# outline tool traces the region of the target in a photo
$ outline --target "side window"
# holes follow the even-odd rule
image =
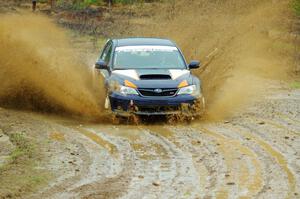
[[[103,59],[107,62],[105,63],[109,63],[112,53],[112,45],[111,43],[108,47],[108,49],[106,57]]]
[[[108,63],[110,59],[112,50],[112,43],[110,42],[108,43],[107,43],[103,50],[103,51],[100,58],[101,59],[105,61],[107,62],[105,63]]]
[[[105,60],[105,58],[106,58],[109,46],[110,43],[107,43],[103,49],[102,54],[101,53],[100,59]]]

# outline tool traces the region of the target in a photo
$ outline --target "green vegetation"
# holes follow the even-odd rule
[[[32,158],[34,149],[32,145],[30,145],[28,141],[25,139],[23,135],[19,133],[14,133],[16,134],[12,134],[10,137],[11,142],[15,144],[16,145],[16,149],[14,150],[10,156],[13,162],[17,162],[19,158]]]
[[[37,154],[34,146],[23,134],[19,133],[14,133],[8,135],[11,141],[16,147],[14,151],[10,155],[10,162],[0,168],[0,198],[23,198],[26,193],[31,192],[35,190],[40,186],[47,182],[48,177],[46,173],[35,168],[37,165]]]
[[[79,10],[80,9],[84,9],[92,5],[102,5],[104,2],[101,0],[80,0],[74,1],[70,4],[68,4],[68,1],[62,0],[58,0],[57,5],[61,7],[62,6],[64,6],[71,7],[71,8]]]
[[[292,3],[293,8],[298,16],[300,16],[300,0],[293,0],[293,5]]]
[[[76,9],[77,10],[84,9],[92,5],[99,6],[107,5],[110,2],[114,4],[128,4],[141,3],[150,2],[161,1],[159,0],[110,0],[112,1],[106,0],[57,0],[55,4],[56,4],[57,7],[66,8]]]
[[[300,89],[300,82],[294,82],[290,84],[291,88],[296,89]]]

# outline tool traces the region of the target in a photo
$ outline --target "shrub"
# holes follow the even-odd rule
[[[294,9],[296,14],[299,16],[300,16],[300,0],[293,0],[293,4],[291,5],[293,5],[293,9]]]

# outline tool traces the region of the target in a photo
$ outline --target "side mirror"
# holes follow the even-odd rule
[[[194,60],[192,60],[189,65],[188,64],[189,69],[196,69],[200,67],[200,61]]]
[[[98,60],[95,64],[95,68],[98,69],[108,69],[108,67],[105,61],[103,60]]]

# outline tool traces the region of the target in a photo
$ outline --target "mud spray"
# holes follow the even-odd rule
[[[292,56],[294,49],[289,33],[289,17],[290,9],[288,0],[253,0],[249,1],[233,0],[219,1],[197,0],[177,0],[161,4],[151,11],[151,16],[142,21],[145,8],[140,12],[139,22],[142,26],[137,26],[132,23],[132,36],[153,36],[170,38],[177,42],[184,52],[188,59],[200,59],[203,64],[203,69],[194,72],[203,80],[204,93],[208,103],[208,119],[222,119],[229,116],[250,102],[254,98],[268,90],[270,81],[286,79],[293,66]],[[27,15],[11,15],[1,16],[0,27],[0,98],[1,104],[17,107],[24,107],[46,111],[67,112],[80,115],[99,116],[101,108],[98,104],[104,101],[99,95],[103,97],[102,88],[96,89],[98,93],[93,90],[92,86],[90,69],[78,57],[70,45],[65,32],[45,17],[37,15],[25,14]],[[136,15],[131,22],[136,20]]]
[[[256,0],[247,1],[235,0],[218,1],[196,0],[182,1],[170,1],[171,3],[161,8],[168,12],[157,11],[161,14],[154,15],[152,23],[145,21],[145,25],[138,30],[135,29],[135,33],[139,31],[142,36],[154,36],[170,38],[177,42],[183,49],[184,53],[189,60],[194,59],[201,59],[204,69],[195,72],[203,81],[204,93],[206,97],[208,105],[208,115],[206,119],[222,119],[229,116],[250,102],[254,98],[258,97],[268,89],[270,84],[273,80],[282,80],[286,79],[293,66],[292,61],[294,50],[294,46],[289,35],[289,30],[290,26],[289,19],[291,11],[289,5],[289,1],[282,0],[278,1]]]
[[[92,77],[91,69],[83,62],[72,48],[64,31],[58,27],[46,17],[34,14],[22,14],[20,15],[2,15],[0,22],[0,80],[1,84],[0,89],[0,101],[2,105],[17,108],[23,108],[49,112],[64,113],[92,117],[99,117],[103,100],[100,96],[103,88],[100,80],[98,87],[98,92],[93,90]]]

